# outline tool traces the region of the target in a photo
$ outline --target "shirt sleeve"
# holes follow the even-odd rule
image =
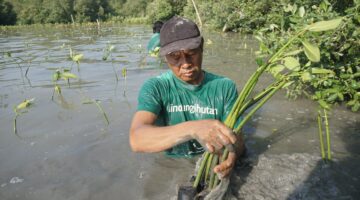
[[[154,113],[155,115],[159,115],[162,106],[160,93],[158,88],[157,85],[158,84],[155,78],[153,78],[146,81],[145,82],[141,88],[138,97],[138,103],[137,110],[140,111],[148,111]]]

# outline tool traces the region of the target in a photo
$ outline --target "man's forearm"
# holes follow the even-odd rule
[[[176,145],[187,141],[192,139],[191,133],[187,128],[187,124],[186,122],[176,125],[163,127],[159,127],[154,125],[143,125],[133,129],[135,130],[131,130],[130,139],[130,144],[133,151],[138,152],[158,152],[166,150]]]

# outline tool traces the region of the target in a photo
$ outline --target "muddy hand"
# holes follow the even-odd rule
[[[197,124],[194,124],[193,129],[194,127],[194,138],[198,140],[209,152],[214,153],[212,152],[217,152],[223,148],[224,147],[229,146],[229,147],[236,142],[236,137],[233,133],[232,130],[225,126],[224,124],[217,120],[200,120],[198,121],[193,121]]]
[[[232,152],[230,152],[227,159],[226,160],[222,162],[218,165],[214,167],[214,172],[218,175],[220,179],[225,177],[229,176],[229,175],[233,168],[235,164],[237,156],[236,157],[236,153]]]

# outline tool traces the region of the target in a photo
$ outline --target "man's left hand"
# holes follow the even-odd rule
[[[227,159],[218,165],[214,167],[214,172],[218,174],[222,178],[229,176],[229,175],[233,168],[235,164],[237,156],[235,152],[230,152]]]

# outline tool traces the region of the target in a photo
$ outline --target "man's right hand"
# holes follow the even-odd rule
[[[192,133],[192,137],[200,142],[210,153],[217,152],[223,148],[224,147],[230,144],[235,144],[236,140],[236,136],[234,135],[232,130],[224,125],[223,123],[217,120],[210,119],[208,120],[203,120],[191,121],[189,125]]]

